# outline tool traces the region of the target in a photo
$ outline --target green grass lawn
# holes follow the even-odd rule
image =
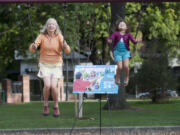
[[[73,102],[64,102],[59,104],[61,112],[60,118],[54,118],[52,115],[52,109],[53,103],[50,103],[50,108],[51,114],[46,117],[42,115],[42,102],[30,102],[32,103],[19,104],[13,105],[15,104],[0,104],[0,129],[7,129],[42,128],[71,128],[75,120],[75,108]],[[110,116],[112,116],[112,125],[115,126],[180,126],[180,99],[176,98],[177,99],[171,99],[171,102],[167,104],[153,104],[148,101],[136,100],[128,100],[129,104],[134,107],[142,108],[138,110],[111,110],[109,114],[107,110],[102,110],[102,126],[111,126],[111,120]],[[94,118],[87,120],[77,120],[75,127],[92,127],[99,126],[99,101],[90,102],[86,101],[83,104],[83,116],[89,118]],[[105,103],[105,101],[102,101],[102,107]]]

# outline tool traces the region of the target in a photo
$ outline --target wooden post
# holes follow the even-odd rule
[[[30,102],[30,79],[29,75],[23,75],[22,78],[22,102],[26,102],[24,103],[29,102]]]

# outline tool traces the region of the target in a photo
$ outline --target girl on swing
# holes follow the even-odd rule
[[[62,68],[62,64],[63,62],[61,53],[62,49],[63,49],[66,54],[69,54],[71,50],[68,44],[64,40],[63,35],[62,35],[56,20],[53,18],[49,18],[46,23],[44,27],[40,32],[39,36],[36,38],[35,42],[30,45],[29,50],[33,54],[37,48],[40,47],[40,51],[39,68],[38,77],[42,78],[44,83],[43,94],[44,100],[43,115],[45,116],[49,115],[49,106],[48,101],[50,94],[50,90],[51,90],[53,101],[54,99],[53,111],[53,115],[54,117],[58,117],[60,115],[58,103],[58,79],[64,78],[63,77]]]
[[[130,54],[129,41],[130,39],[132,43],[135,44],[142,41],[140,40],[142,39],[136,40],[135,40],[131,34],[129,32],[126,22],[121,20],[119,20],[116,22],[116,26],[115,31],[107,40],[107,41],[110,45],[113,41],[113,47],[112,45],[113,51],[114,61],[116,62],[117,66],[115,78],[115,82],[118,86],[119,85],[121,84],[119,76],[122,69],[123,68],[125,69],[125,73],[124,86],[127,86],[129,81],[129,60],[131,56]]]

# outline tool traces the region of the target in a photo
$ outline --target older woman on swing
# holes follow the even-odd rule
[[[53,108],[53,115],[54,117],[58,117],[60,115],[58,103],[58,79],[60,79],[63,77],[62,68],[62,63],[63,63],[61,51],[62,51],[62,48],[66,54],[70,54],[71,50],[69,46],[64,39],[62,35],[56,20],[53,18],[49,18],[46,23],[44,27],[40,32],[40,33],[36,39],[35,42],[30,45],[29,50],[33,54],[39,46],[40,47],[40,51],[39,68],[38,77],[42,78],[44,83],[43,94],[44,100],[43,115],[45,116],[49,115],[49,106],[48,101],[50,94],[50,89],[54,103]]]

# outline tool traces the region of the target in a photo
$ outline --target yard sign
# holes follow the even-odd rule
[[[116,70],[116,65],[90,65],[86,66],[82,65],[79,65],[75,66],[74,78],[73,87],[73,93],[97,93],[101,94],[106,93],[117,94],[118,92],[118,87],[115,83],[114,77]]]

